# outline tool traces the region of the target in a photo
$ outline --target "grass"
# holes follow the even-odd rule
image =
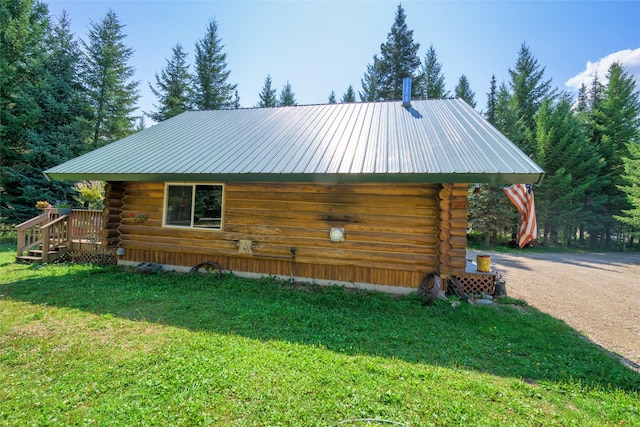
[[[13,247],[0,247],[0,425],[155,425],[178,426],[205,425],[269,425],[340,426],[385,425],[436,426],[465,425],[640,425],[640,374],[630,370],[563,323],[515,300],[489,307],[463,304],[456,308],[443,302],[425,308],[415,296],[398,298],[375,293],[349,292],[337,287],[297,289],[269,278],[258,281],[227,275],[218,280],[206,275],[139,275],[112,268],[70,265],[25,266],[13,264]]]

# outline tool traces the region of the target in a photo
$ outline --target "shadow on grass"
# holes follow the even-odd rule
[[[546,381],[555,382],[572,381],[599,388],[613,387],[635,391],[640,389],[640,374],[627,368],[563,323],[530,307],[503,305],[488,307],[463,304],[454,309],[445,301],[425,308],[417,296],[397,298],[375,293],[348,292],[341,288],[293,287],[270,278],[249,281],[229,274],[217,279],[209,275],[185,275],[168,273],[145,275],[129,273],[117,268],[82,267],[52,267],[43,268],[60,270],[48,279],[31,279],[0,285],[0,298],[111,315],[137,321],[145,321],[219,334],[234,334],[262,341],[277,340],[315,346],[350,355],[369,355],[403,360],[409,362],[481,371],[501,376],[523,378],[530,382]]]

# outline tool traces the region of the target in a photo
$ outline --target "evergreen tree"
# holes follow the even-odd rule
[[[605,90],[604,86],[600,81],[596,72],[589,91],[589,98],[590,100],[589,105],[592,112],[595,112],[599,110],[602,101],[604,96],[604,90]]]
[[[373,63],[367,65],[367,70],[361,80],[362,89],[359,93],[360,99],[363,102],[373,102],[381,100],[382,98],[381,88],[382,74],[380,62],[377,55],[373,55]]]
[[[263,88],[259,96],[259,101],[257,107],[263,108],[268,107],[274,107],[278,106],[278,100],[276,96],[276,89],[272,89],[272,80],[270,74],[268,74],[265,80]]]
[[[588,220],[603,202],[604,198],[598,195],[601,191],[596,175],[604,165],[595,148],[588,140],[580,118],[573,113],[570,98],[563,97],[557,105],[552,105],[552,100],[548,99],[544,101],[536,116],[536,140],[538,152],[537,158],[540,165],[546,172],[545,179],[536,194],[536,204],[539,223],[544,225],[545,243],[549,237],[553,245],[559,243],[559,235],[562,231],[566,245],[571,243],[571,238],[580,224]]]
[[[497,96],[496,95],[494,126],[512,141],[516,141],[524,139],[526,132],[519,110],[512,105],[512,97],[506,85],[503,82],[498,89]],[[532,155],[531,151],[527,154]]]
[[[580,88],[578,94],[576,105],[576,110],[580,113],[587,111],[589,107],[589,95],[588,90],[585,84],[583,83]]]
[[[599,145],[601,143],[604,124],[607,120],[600,109],[604,95],[604,86],[600,81],[596,72],[590,87],[582,98],[587,98],[579,102],[577,114],[581,121],[590,144],[596,147],[596,153],[599,158],[602,158]],[[605,241],[604,236],[605,232],[604,225],[606,221],[607,212],[605,207],[607,196],[604,192],[604,185],[611,180],[611,175],[604,167],[598,171],[594,171],[593,175],[600,186],[597,196],[605,199],[590,206],[591,217],[580,225],[580,240],[582,243],[587,232],[591,239],[591,246],[595,248],[598,244],[598,239]]]
[[[519,228],[520,216],[517,211],[505,196],[502,185],[489,184],[483,187],[483,194],[470,194],[469,211],[469,222],[474,225],[476,231],[484,233],[486,245],[496,240],[498,235],[507,227],[515,231]],[[524,130],[517,110],[513,109],[511,105],[511,96],[504,82],[497,90],[495,94],[495,103],[493,111],[494,117],[493,125],[509,139],[522,138]],[[538,209],[539,203],[535,203]]]
[[[88,36],[89,43],[83,43],[86,57],[85,83],[88,89],[90,101],[94,112],[93,123],[93,144],[95,148],[122,138],[132,133],[135,127],[136,117],[132,115],[136,108],[136,104],[139,97],[138,90],[139,81],[131,81],[135,70],[127,64],[133,54],[133,50],[122,43],[126,36],[123,32],[124,25],[120,23],[115,12],[109,10],[101,22],[91,24]]]
[[[217,36],[218,28],[218,24],[214,19],[209,22],[205,36],[197,41],[195,47],[195,74],[194,78],[195,92],[195,97],[194,104],[197,110],[208,110],[229,109],[234,107],[234,102],[233,95],[237,85],[232,85],[227,82],[230,72],[227,68],[226,55],[223,51],[224,46],[221,43],[221,39]]]
[[[356,102],[355,92],[351,84],[348,88],[347,90],[343,96],[341,100],[342,103],[349,103]]]
[[[328,98],[328,102],[329,104],[333,104],[337,103],[336,98],[335,92],[332,90]]]
[[[179,43],[172,47],[172,57],[166,61],[166,65],[161,71],[160,75],[155,74],[156,88],[149,82],[149,86],[153,94],[159,99],[159,105],[154,105],[156,112],[146,114],[156,122],[163,121],[191,109],[191,103],[193,96],[191,85],[191,77],[188,70],[189,66],[186,60],[187,54],[183,49],[182,45]]]
[[[297,101],[295,100],[295,96],[292,90],[292,86],[288,80],[287,82],[283,87],[281,91],[278,103],[278,106],[282,107],[289,106],[293,106],[297,105]]]
[[[466,75],[462,74],[460,77],[458,83],[455,88],[455,96],[463,100],[468,103],[471,107],[476,108],[475,93],[471,89]]]
[[[603,131],[606,124],[607,119],[601,109],[601,105],[604,97],[604,86],[600,81],[596,72],[588,93],[588,100],[585,101],[585,108],[580,111],[579,112],[583,118],[587,129],[589,139],[597,145],[601,144]]]
[[[471,242],[475,241],[487,245],[498,243],[500,236],[504,233],[506,229],[517,230],[519,226],[521,217],[503,191],[504,185],[498,184],[482,184],[480,193],[476,194],[474,185],[471,185],[468,192],[469,207],[468,214],[468,224],[469,238]]]
[[[43,3],[20,0],[0,3],[0,125],[0,147],[2,159],[0,191],[2,219],[15,223],[21,222],[36,214],[35,202],[39,200],[53,200],[65,198],[71,183],[63,182],[48,182],[42,174],[43,170],[61,163],[86,151],[91,132],[89,119],[91,112],[80,78],[81,55],[78,45],[70,31],[70,22],[66,13],[52,25],[47,8]]]
[[[239,94],[237,88],[234,93],[233,108],[234,109],[240,109],[241,107]]]
[[[48,168],[80,155],[90,150],[92,110],[83,81],[83,57],[79,44],[71,30],[71,20],[67,14],[64,12],[54,25],[50,41],[51,48],[46,64],[48,83],[46,87],[49,96],[42,101],[44,115],[43,124],[45,128],[41,133],[51,141],[47,144],[56,148],[57,152],[45,167]]]
[[[52,32],[48,38],[49,51],[41,75],[41,82],[37,90],[37,101],[40,111],[39,126],[33,128],[28,137],[28,148],[25,154],[25,167],[28,177],[23,183],[25,194],[33,194],[31,201],[44,198],[51,200],[66,198],[66,190],[71,187],[71,182],[49,182],[42,176],[42,171],[80,155],[90,149],[92,129],[91,125],[92,111],[81,79],[82,63],[82,55],[78,43],[71,32],[69,18],[65,11],[53,26]]]
[[[41,112],[38,102],[38,92],[42,81],[48,48],[47,39],[50,29],[47,6],[43,3],[29,0],[8,0],[0,2],[0,174],[0,204],[2,220],[15,224],[23,221],[36,212],[35,207],[30,205],[30,196],[24,194],[23,185],[28,178],[29,171],[25,170],[26,161],[25,154],[28,150],[30,134],[39,129]]]
[[[544,80],[544,68],[540,67],[526,45],[522,43],[515,69],[509,69],[510,79],[508,97],[508,105],[505,110],[509,110],[508,116],[517,116],[517,132],[514,132],[513,121],[506,132],[498,126],[522,151],[531,156],[535,156],[537,152],[535,140],[535,116],[543,101],[548,98],[553,98],[556,94],[550,89],[551,80]]]
[[[628,205],[628,209],[622,209],[622,214],[614,216],[617,220],[632,227],[636,231],[640,230],[640,143],[631,142],[629,145],[629,157],[623,157],[624,166],[623,183],[619,188],[626,194]]]
[[[433,45],[430,46],[425,56],[424,63],[422,68],[420,80],[420,96],[426,99],[437,99],[449,97],[449,93],[446,90],[444,77],[442,74],[442,66],[438,61],[437,54]]]
[[[398,100],[402,99],[402,95],[403,79],[407,77],[415,77],[420,64],[420,60],[418,54],[420,44],[413,41],[413,31],[408,29],[405,12],[401,5],[398,5],[394,22],[390,31],[387,36],[387,42],[380,45],[379,67],[380,77],[380,98],[384,100]],[[412,84],[412,95],[417,95],[417,87],[414,89]]]
[[[633,77],[628,75],[619,63],[615,63],[610,66],[607,76],[608,82],[604,91],[604,95],[597,112],[599,116],[603,118],[601,131],[602,135],[598,145],[599,151],[606,163],[607,175],[602,177],[603,189],[607,197],[604,219],[604,245],[609,249],[614,225],[613,220],[616,216],[622,216],[624,211],[630,209],[627,196],[621,189],[625,184],[624,158],[632,158],[629,151],[629,144],[640,142],[640,104],[639,97]]]
[[[534,144],[533,140],[535,133],[535,116],[542,103],[546,98],[555,96],[551,88],[551,79],[545,81],[544,76],[545,68],[540,66],[530,51],[528,46],[524,42],[521,46],[516,64],[515,69],[509,69],[510,79],[510,86],[512,97],[513,108],[518,111],[527,132],[527,137],[523,140],[513,140],[525,153],[530,154],[534,149]]]
[[[487,110],[485,114],[486,119],[491,123],[495,125],[496,119],[496,114],[497,92],[497,84],[495,74],[493,74],[490,83],[490,91],[487,95]]]
[[[136,122],[135,129],[136,132],[142,131],[142,130],[146,129],[147,126],[144,114],[143,116],[140,116]]]

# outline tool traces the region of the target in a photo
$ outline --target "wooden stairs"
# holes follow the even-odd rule
[[[43,255],[43,247],[41,244],[38,249],[34,249],[28,250],[25,255],[18,255],[15,259],[16,263],[28,264],[35,263],[43,263],[45,258]],[[54,262],[65,254],[69,251],[69,247],[66,245],[62,245],[55,248],[48,250],[47,262]]]

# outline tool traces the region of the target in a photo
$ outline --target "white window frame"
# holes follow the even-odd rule
[[[163,209],[163,227],[185,229],[208,231],[222,231],[224,227],[224,214],[225,186],[223,183],[211,182],[165,182]],[[199,226],[193,223],[195,220],[194,215],[195,207],[196,187],[198,186],[217,186],[221,188],[222,197],[220,211],[219,226]],[[167,224],[167,216],[169,208],[169,188],[173,186],[182,187],[191,187],[192,189],[191,199],[189,201],[191,204],[191,214],[190,225],[185,225]],[[218,218],[211,218],[212,222],[218,220]]]

